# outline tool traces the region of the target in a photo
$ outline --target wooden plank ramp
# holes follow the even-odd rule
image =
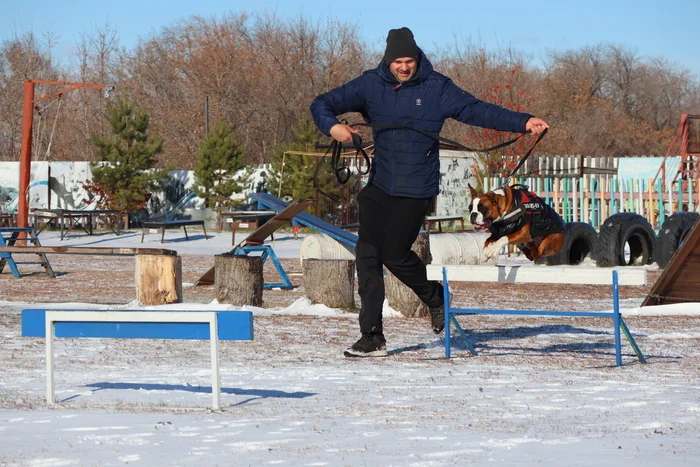
[[[694,302],[700,302],[700,222],[697,221],[658,279],[643,302],[641,306],[647,306]]]

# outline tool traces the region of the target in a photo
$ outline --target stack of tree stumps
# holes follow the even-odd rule
[[[355,298],[355,261],[346,259],[318,259],[310,258],[303,261],[303,277],[305,292],[310,301],[315,304],[323,304],[329,307],[350,310],[356,309]],[[215,289],[216,297],[219,302],[241,306],[248,305],[261,307],[263,303],[263,265],[261,257],[228,253],[215,256]],[[385,289],[389,305],[407,317],[422,317],[428,314],[427,306],[417,297],[413,291],[402,283],[388,271],[385,277]],[[411,248],[426,265],[431,262],[428,232],[421,232]]]

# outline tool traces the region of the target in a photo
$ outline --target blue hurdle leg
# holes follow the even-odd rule
[[[443,288],[444,310],[444,316],[445,322],[444,327],[445,349],[445,358],[451,358],[450,339],[450,324],[451,304],[449,301],[449,286],[447,278],[446,268],[444,267],[442,268],[443,278]]]
[[[473,356],[477,356],[478,354],[473,345],[471,341],[467,336],[462,327],[458,323],[454,314],[451,314],[451,319],[455,326],[455,327],[461,336],[463,341]]]
[[[446,269],[444,266],[442,270],[443,274],[443,287],[444,303],[445,325],[445,358],[451,358],[451,346],[450,323],[452,322],[459,333],[463,341],[470,351],[474,356],[478,355],[470,340],[456,319],[456,318],[451,309],[451,303],[449,299],[449,284],[448,282]]]
[[[643,354],[637,345],[624,320],[620,316],[620,324],[621,328],[625,335],[628,341],[637,355],[638,359],[642,364],[646,364],[647,362]]]

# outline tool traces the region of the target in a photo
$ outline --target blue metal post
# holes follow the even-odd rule
[[[612,275],[613,298],[614,314],[613,318],[614,320],[615,345],[616,357],[616,362],[617,366],[622,366],[621,349],[620,320],[619,299],[618,274],[616,270],[613,270]]]
[[[444,310],[445,328],[444,326],[445,349],[445,358],[450,358],[451,354],[450,343],[450,321],[451,305],[449,299],[449,284],[448,284],[446,268],[442,267],[443,281]]]

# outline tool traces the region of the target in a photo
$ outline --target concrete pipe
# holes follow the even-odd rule
[[[300,261],[303,265],[303,260],[311,258],[316,259],[355,259],[355,251],[352,247],[340,242],[325,234],[310,234],[305,236],[300,247]]]
[[[430,249],[432,257],[432,264],[463,265],[496,264],[498,258],[493,258],[484,263],[483,256],[484,243],[490,235],[488,232],[464,232],[462,233],[445,233],[430,235]]]
[[[430,234],[430,251],[432,258],[432,264],[466,265],[487,264],[496,264],[497,260],[493,258],[487,262],[483,262],[483,244],[490,234],[485,232],[455,233]],[[333,239],[325,234],[311,234],[304,237],[300,249],[300,262],[307,258],[326,259],[354,259],[355,255],[354,249]]]

